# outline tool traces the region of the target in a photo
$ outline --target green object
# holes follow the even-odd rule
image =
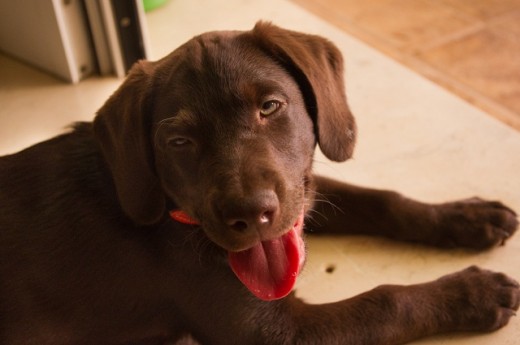
[[[150,11],[165,4],[168,0],[143,0],[144,8],[146,12]]]

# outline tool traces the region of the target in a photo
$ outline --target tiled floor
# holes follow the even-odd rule
[[[436,1],[422,0],[292,0],[328,21],[359,38],[463,97],[514,128],[520,130],[520,0],[440,0]]]
[[[166,6],[147,14],[153,59],[160,58],[191,37],[205,31],[221,29],[250,29],[260,18],[291,29],[322,35],[335,42],[343,53],[347,63],[347,91],[352,109],[357,118],[359,129],[359,138],[353,160],[339,164],[331,163],[318,153],[315,160],[317,172],[357,184],[394,189],[421,200],[434,202],[477,195],[487,198],[499,199],[520,211],[520,134],[449,92],[291,2],[283,0],[252,1],[248,0],[172,0]],[[493,270],[502,271],[520,280],[520,233],[503,247],[480,254],[457,251],[445,251],[365,237],[339,237],[308,238],[308,261],[299,279],[296,294],[311,302],[332,302],[352,296],[385,283],[410,284],[432,280],[474,264]],[[92,119],[96,111],[122,81],[114,78],[91,78],[77,85],[68,85],[0,54],[0,155],[14,151],[58,133],[71,121]],[[496,344],[520,345],[520,318],[516,317],[505,329],[489,334],[451,334],[423,339],[413,344],[487,345]],[[408,47],[415,39],[397,36],[396,42]],[[338,0],[344,6],[359,3],[370,5],[370,1]],[[436,21],[435,16],[424,15],[422,21]],[[333,264],[336,268],[333,274],[327,273],[326,267]],[[398,23],[389,20],[385,25],[399,27]],[[425,38],[435,32],[428,30],[421,33]],[[452,26],[462,26],[463,22],[454,20]],[[368,15],[365,21],[378,21]],[[501,6],[511,2],[497,1]]]

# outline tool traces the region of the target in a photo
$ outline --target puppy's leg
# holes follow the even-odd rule
[[[290,344],[378,344],[402,344],[421,337],[441,333],[459,331],[469,331],[490,332],[505,326],[518,308],[520,301],[519,283],[502,274],[483,270],[476,267],[472,267],[429,283],[407,286],[385,285],[345,301],[322,305],[298,305],[291,308],[296,311],[298,338]],[[302,303],[294,299],[293,303]]]
[[[518,283],[504,275],[472,267],[431,282],[407,286],[395,285],[384,285],[349,299],[337,302],[318,305],[306,304],[292,294],[280,300],[266,302],[230,289],[214,292],[222,295],[233,293],[226,298],[205,297],[201,305],[193,304],[191,308],[206,317],[193,319],[200,320],[192,329],[193,335],[203,344],[217,344],[336,345],[389,345],[404,344],[412,340],[435,334],[460,331],[489,332],[505,326],[518,308],[520,301],[520,291]],[[207,322],[207,315],[213,315],[211,322]]]
[[[477,198],[439,204],[424,203],[407,198],[395,192],[363,188],[350,185],[322,177],[315,176],[317,190],[315,206],[310,214],[311,220],[309,228],[318,233],[342,233],[380,235],[399,240],[412,241],[442,247],[466,247],[481,250],[503,243],[514,234],[518,225],[517,215],[514,211],[499,202],[487,201]]]

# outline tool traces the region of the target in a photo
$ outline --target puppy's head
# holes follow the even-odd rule
[[[345,100],[342,58],[337,48],[323,38],[285,30],[269,24],[258,23],[253,30],[245,32],[214,32],[195,37],[166,57],[156,62],[141,62],[135,65],[124,83],[100,110],[95,120],[95,132],[112,173],[121,205],[126,214],[138,224],[153,224],[159,222],[168,210],[166,205],[172,203],[199,221],[208,237],[218,245],[232,252],[237,252],[252,248],[259,243],[277,239],[301,224],[304,210],[310,203],[311,195],[310,187],[312,155],[317,142],[327,158],[341,162],[351,156],[355,139],[355,123]]]

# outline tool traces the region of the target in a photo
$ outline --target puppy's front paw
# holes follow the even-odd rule
[[[446,247],[463,247],[481,250],[504,244],[516,231],[518,226],[517,214],[511,209],[500,202],[496,201],[488,201],[477,198],[473,198],[464,200],[437,205],[438,224],[441,235],[439,239],[438,245]]]
[[[506,325],[519,308],[520,302],[520,284],[503,273],[496,273],[473,266],[462,271],[443,277],[436,281],[436,291],[442,293],[437,298],[444,311],[440,319],[445,323],[443,328],[447,331],[494,331]]]

